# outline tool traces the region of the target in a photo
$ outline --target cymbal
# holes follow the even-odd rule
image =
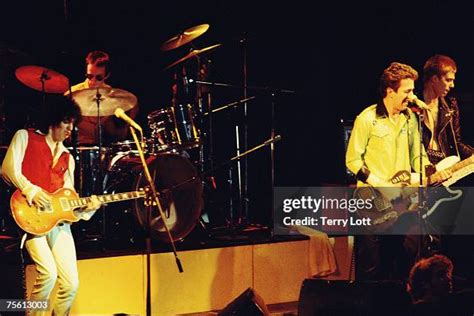
[[[201,35],[207,31],[209,27],[209,24],[202,24],[187,29],[181,33],[163,43],[160,48],[162,51],[166,51],[174,49],[180,47],[185,44],[188,43]]]
[[[191,58],[199,55],[205,52],[211,51],[212,50],[222,45],[220,44],[216,44],[202,49],[194,50],[192,51],[182,58],[171,64],[164,69],[166,70],[173,67],[178,64]]]
[[[17,79],[25,85],[35,90],[43,92],[42,78],[44,83],[44,92],[49,93],[58,94],[62,94],[68,90],[69,86],[69,79],[65,76],[57,72],[40,66],[35,66],[30,65],[26,66],[22,66],[16,69],[15,74]]]
[[[72,93],[72,97],[77,103],[81,109],[82,116],[97,116],[97,100],[96,102],[97,92],[100,94],[100,116],[108,116],[113,115],[116,109],[120,108],[127,111],[135,107],[137,103],[137,97],[131,93],[122,89],[107,87],[101,87],[97,88],[92,88],[79,90]]]

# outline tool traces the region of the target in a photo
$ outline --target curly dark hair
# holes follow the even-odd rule
[[[414,264],[410,271],[408,283],[408,290],[412,298],[413,302],[416,302],[423,298],[426,293],[425,285],[430,282],[431,282],[435,268],[440,267],[450,276],[452,275],[454,267],[452,261],[447,257],[443,255],[437,254],[428,258],[424,258],[420,260]]]
[[[67,96],[59,95],[51,95],[46,99],[46,103],[42,106],[42,110],[40,114],[37,119],[37,128],[42,132],[46,134],[48,133],[50,127],[58,126],[62,122],[70,121],[79,122],[81,118],[81,112],[80,108],[74,100]]]
[[[418,75],[417,71],[408,65],[396,62],[392,62],[389,67],[384,70],[380,78],[380,84],[379,88],[381,96],[384,98],[387,94],[386,89],[391,88],[396,92],[400,86],[400,81],[403,79],[413,79],[414,81],[418,79]]]

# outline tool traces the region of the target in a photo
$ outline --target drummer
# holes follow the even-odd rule
[[[110,88],[106,81],[110,76],[110,59],[108,53],[101,51],[91,51],[86,58],[86,72],[84,81],[71,87],[72,92],[85,89],[102,87],[105,88]],[[112,115],[107,116],[101,116],[100,120],[102,127],[102,143],[106,145],[129,138],[129,129],[127,124],[122,120]],[[97,125],[98,121],[97,116],[84,116],[78,125],[78,145],[95,145],[99,143],[98,130]],[[138,105],[127,111],[127,115],[135,119],[138,112]]]

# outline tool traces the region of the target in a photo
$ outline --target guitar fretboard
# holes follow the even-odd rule
[[[459,162],[448,168],[447,170],[451,171],[453,174],[457,172],[462,169],[465,169],[470,165],[474,163],[474,156],[472,156]],[[440,181],[441,179],[439,175],[439,172],[437,172],[431,176],[428,180],[428,184],[429,184]],[[458,178],[456,181],[459,180]]]
[[[102,203],[109,203],[141,198],[145,195],[143,191],[133,191],[131,192],[127,192],[112,194],[101,195],[97,196],[98,200]],[[74,208],[79,207],[83,207],[87,205],[91,201],[91,197],[85,197],[77,199],[72,199],[68,201],[70,206]]]

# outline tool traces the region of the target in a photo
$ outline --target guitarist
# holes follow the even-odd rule
[[[423,141],[430,161],[435,164],[444,158],[452,155],[457,156],[462,160],[471,156],[474,152],[473,147],[463,143],[461,139],[461,132],[459,120],[459,110],[456,99],[447,95],[454,86],[454,82],[457,69],[455,61],[448,56],[440,55],[435,55],[428,59],[425,64],[423,70],[424,74],[423,78],[424,84],[423,95],[423,99],[426,104],[423,111],[423,121],[424,125],[423,134]]]
[[[48,96],[48,103],[37,125],[38,129],[20,130],[15,133],[2,165],[4,179],[21,191],[29,203],[42,207],[46,206],[51,200],[48,194],[65,187],[74,189],[74,160],[62,142],[71,135],[73,125],[81,118],[80,109],[74,101],[63,96]],[[73,302],[78,286],[78,274],[74,241],[69,223],[60,223],[47,234],[43,236],[27,235],[25,245],[30,256],[36,266],[37,276],[30,299],[41,300],[48,300],[57,280],[60,286],[53,307],[55,315],[67,315]],[[93,197],[84,212],[83,218],[88,220],[101,205],[97,197]]]
[[[461,161],[474,154],[474,148],[461,140],[460,113],[457,102],[453,96],[449,96],[449,92],[454,88],[454,83],[457,70],[457,65],[453,59],[444,55],[434,55],[425,62],[423,69],[424,74],[423,79],[424,84],[423,93],[423,99],[426,104],[423,114],[423,141],[430,160],[434,164],[449,156],[457,156]],[[440,236],[442,250],[455,260],[465,263],[471,261],[474,249],[466,247],[459,249],[461,244],[468,245],[472,244],[472,236],[454,236],[457,221],[462,221],[462,215],[459,210],[463,202],[464,195],[455,201],[441,205],[429,219],[430,223],[445,235]],[[458,273],[464,273],[461,269],[457,269]],[[472,266],[472,263],[464,265],[464,266]],[[472,182],[463,184],[472,185]]]
[[[418,72],[408,65],[394,62],[382,72],[380,79],[380,89],[381,98],[377,103],[366,108],[356,117],[346,153],[346,165],[356,176],[358,186],[368,185],[381,188],[395,186],[389,179],[400,170],[412,170],[425,172],[425,168],[430,165],[424,149],[420,149],[420,139],[416,115],[407,107],[414,98],[414,84],[418,77]],[[402,236],[386,236],[364,235],[359,237],[360,244],[357,248],[358,265],[357,276],[362,279],[386,279],[406,277],[408,270],[412,263],[408,254],[416,250],[403,248],[410,243],[403,240]],[[395,262],[400,263],[404,261],[403,267],[395,268]],[[395,194],[399,190],[388,190],[387,193]],[[422,158],[422,166],[420,166],[420,154]]]

